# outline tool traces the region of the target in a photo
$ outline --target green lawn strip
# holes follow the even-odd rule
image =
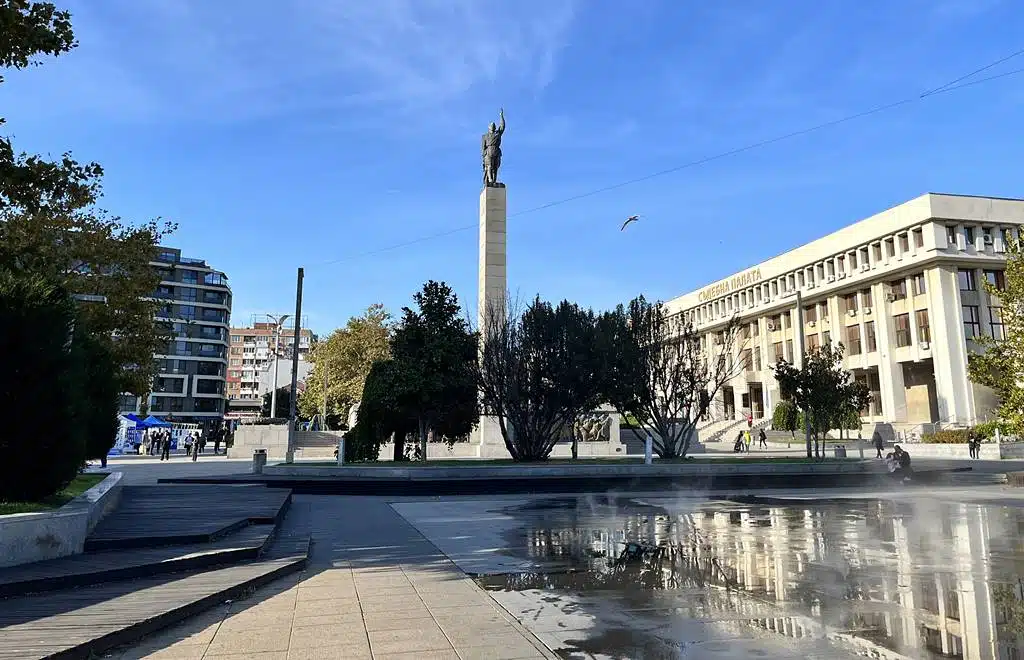
[[[462,467],[469,468],[507,466],[557,466],[618,465],[639,465],[644,463],[642,457],[625,457],[623,458],[583,458],[576,460],[565,458],[556,458],[545,461],[529,462],[517,462],[510,459],[455,459],[433,460],[426,462],[401,462],[385,461],[358,463],[350,463],[340,469],[347,467],[416,468]],[[752,464],[773,463],[791,464],[796,463],[827,463],[860,460],[854,457],[844,459],[831,457],[820,459],[801,457],[735,457],[709,458],[697,456],[692,458],[667,460],[655,459],[653,464],[683,464],[748,463]],[[338,467],[335,461],[323,462],[299,462],[292,465],[299,467]],[[287,464],[277,463],[282,466]]]
[[[79,474],[65,489],[48,497],[36,502],[0,502],[0,515],[46,511],[55,509],[60,507],[99,483],[109,475],[108,473]]]

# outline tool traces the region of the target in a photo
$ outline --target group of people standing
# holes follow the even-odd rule
[[[198,430],[186,432],[179,440],[184,448],[186,456],[190,456],[193,461],[197,461],[200,454],[204,453],[208,438],[214,442],[214,455],[219,454],[220,445],[225,439],[227,434],[226,429],[219,428],[203,434]],[[170,460],[170,454],[172,443],[172,435],[169,428],[147,429],[143,446],[146,454],[153,456],[160,454],[160,460]]]
[[[740,431],[735,441],[733,451],[737,453],[748,452],[751,450],[753,435],[750,422],[748,420],[748,428]],[[759,448],[763,448],[767,449],[767,436],[764,429],[760,428],[758,432]]]

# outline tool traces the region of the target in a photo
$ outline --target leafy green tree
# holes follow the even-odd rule
[[[780,431],[787,431],[791,432],[791,436],[795,438],[795,432],[800,428],[800,413],[796,406],[792,401],[786,400],[781,400],[776,406],[773,412],[772,421],[772,429]]]
[[[0,501],[37,500],[58,491],[74,478],[85,457],[84,437],[77,425],[76,389],[80,382],[72,346],[75,321],[75,308],[67,293],[58,286],[39,276],[23,274],[0,268],[0,354],[3,364],[0,374],[0,419],[5,420],[0,430]]]
[[[430,280],[413,296],[417,309],[403,308],[402,320],[394,332],[391,344],[391,353],[405,379],[412,386],[404,391],[401,408],[416,419],[421,459],[426,460],[428,435],[455,421],[470,422],[467,433],[479,418],[476,390],[479,377],[477,337],[462,314],[456,295],[447,284]]]
[[[1007,247],[1007,259],[1005,271],[1005,289],[1000,289],[988,282],[984,283],[988,292],[994,299],[992,305],[1001,309],[1004,336],[1000,339],[984,336],[974,338],[983,352],[969,355],[969,376],[971,381],[993,389],[999,398],[998,417],[1006,426],[1009,432],[1018,436],[1024,435],[1024,253],[1020,241],[1010,241]]]
[[[654,437],[653,449],[662,458],[671,459],[686,456],[698,421],[706,415],[716,395],[729,380],[739,374],[743,366],[731,356],[742,348],[738,322],[733,318],[714,334],[714,344],[706,349],[693,324],[676,314],[670,314],[661,302],[651,303],[641,296],[609,313],[602,322],[603,332],[614,339],[605,340],[611,347],[612,364],[606,375],[607,397],[623,417],[630,416]]]
[[[842,368],[843,350],[842,345],[825,344],[806,353],[804,364],[800,369],[782,359],[774,367],[775,378],[779,381],[781,397],[793,401],[804,417],[810,419],[811,438],[807,440],[807,457],[822,456],[821,441],[839,417],[856,405],[855,411],[862,408],[860,395],[867,392],[864,384],[855,382],[850,372]]]
[[[592,411],[600,405],[606,388],[604,380],[606,356],[600,352],[601,346],[598,336],[597,318],[592,310],[583,308],[564,299],[555,309],[553,320],[556,330],[557,344],[556,381],[560,384],[566,406],[565,424],[571,434],[572,458],[577,460],[579,437],[577,422],[580,416]]]
[[[99,459],[105,462],[107,454],[115,442],[118,429],[119,387],[119,366],[111,353],[108,342],[102,341],[101,337],[89,330],[86,324],[80,320],[76,323],[73,352],[78,363],[79,381],[76,385],[76,400],[78,411],[77,424],[84,436],[86,459]]]
[[[324,369],[327,373],[327,412],[329,417],[336,416],[345,419],[351,406],[360,400],[366,379],[374,362],[390,357],[391,316],[381,304],[374,304],[360,316],[350,318],[345,327],[337,329],[325,340],[316,344],[311,351],[310,359],[314,366],[313,371],[306,380],[306,388],[299,398],[299,411],[305,417],[312,417],[322,412],[323,405]]]
[[[90,328],[102,335],[119,366],[119,389],[141,396],[148,392],[156,368],[152,356],[168,340],[166,329],[152,320],[158,304],[149,298],[160,279],[148,263],[155,257],[157,243],[174,228],[172,224],[148,223],[137,227],[126,225],[118,218],[108,216],[95,206],[101,195],[102,168],[96,163],[80,164],[68,154],[55,161],[16,152],[10,138],[0,138],[0,267],[39,274],[58,283],[70,293],[106,296],[107,304],[85,306],[82,311]],[[76,45],[68,12],[57,10],[53,3],[22,0],[0,0],[0,67],[21,69],[39,63],[39,56],[63,54]]]
[[[272,403],[274,403],[272,393],[268,392],[263,395],[261,412],[261,416],[265,418],[286,419],[290,417],[290,397],[291,389],[290,385],[285,385],[277,388],[276,405],[276,409],[272,414],[271,409]]]
[[[407,437],[417,432],[418,420],[406,407],[407,401],[414,398],[415,385],[402,369],[402,365],[393,359],[374,361],[367,376],[360,398],[357,423],[346,436],[346,461],[377,461],[381,445],[394,438],[394,461],[405,460],[405,442]]]

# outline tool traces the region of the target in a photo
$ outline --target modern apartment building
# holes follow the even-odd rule
[[[148,413],[177,421],[196,423],[211,423],[223,419],[227,400],[226,390],[228,331],[230,327],[231,291],[225,274],[212,268],[205,260],[183,257],[179,249],[160,247],[156,260],[150,263],[160,273],[161,281],[153,296],[162,303],[156,319],[170,325],[172,337],[165,349],[154,357],[158,362],[158,371],[154,381],[148,407]],[[122,402],[122,411],[139,411],[138,399],[131,397]]]
[[[771,367],[780,357],[799,364],[800,331],[808,349],[830,341],[845,345],[844,366],[869,385],[873,401],[861,417],[865,423],[883,422],[901,425],[908,432],[925,431],[925,425],[964,425],[986,419],[997,402],[991,391],[968,381],[967,360],[978,336],[1002,337],[1001,302],[986,292],[983,281],[1003,287],[1007,241],[1019,238],[1024,218],[1024,200],[937,194],[927,194],[668,302],[668,309],[693,322],[709,350],[720,343],[721,330],[733,316],[741,321],[741,345],[732,349],[739,373],[717,396],[716,417],[730,419],[769,417],[780,396]]]
[[[294,324],[282,323],[280,329],[273,320],[253,320],[250,327],[239,327],[230,329],[230,349],[227,382],[227,395],[233,403],[232,408],[246,408],[245,401],[262,401],[263,394],[270,390],[275,354],[275,341],[278,363],[278,386],[290,382],[293,351],[297,349],[300,362],[300,380],[308,369],[304,369],[309,352],[316,337],[309,329],[304,328],[299,331],[299,340],[296,345]]]

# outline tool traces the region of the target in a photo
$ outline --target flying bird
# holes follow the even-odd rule
[[[633,215],[628,217],[621,227],[620,231],[624,231],[627,226],[631,223],[638,221],[640,217],[639,215]]]

